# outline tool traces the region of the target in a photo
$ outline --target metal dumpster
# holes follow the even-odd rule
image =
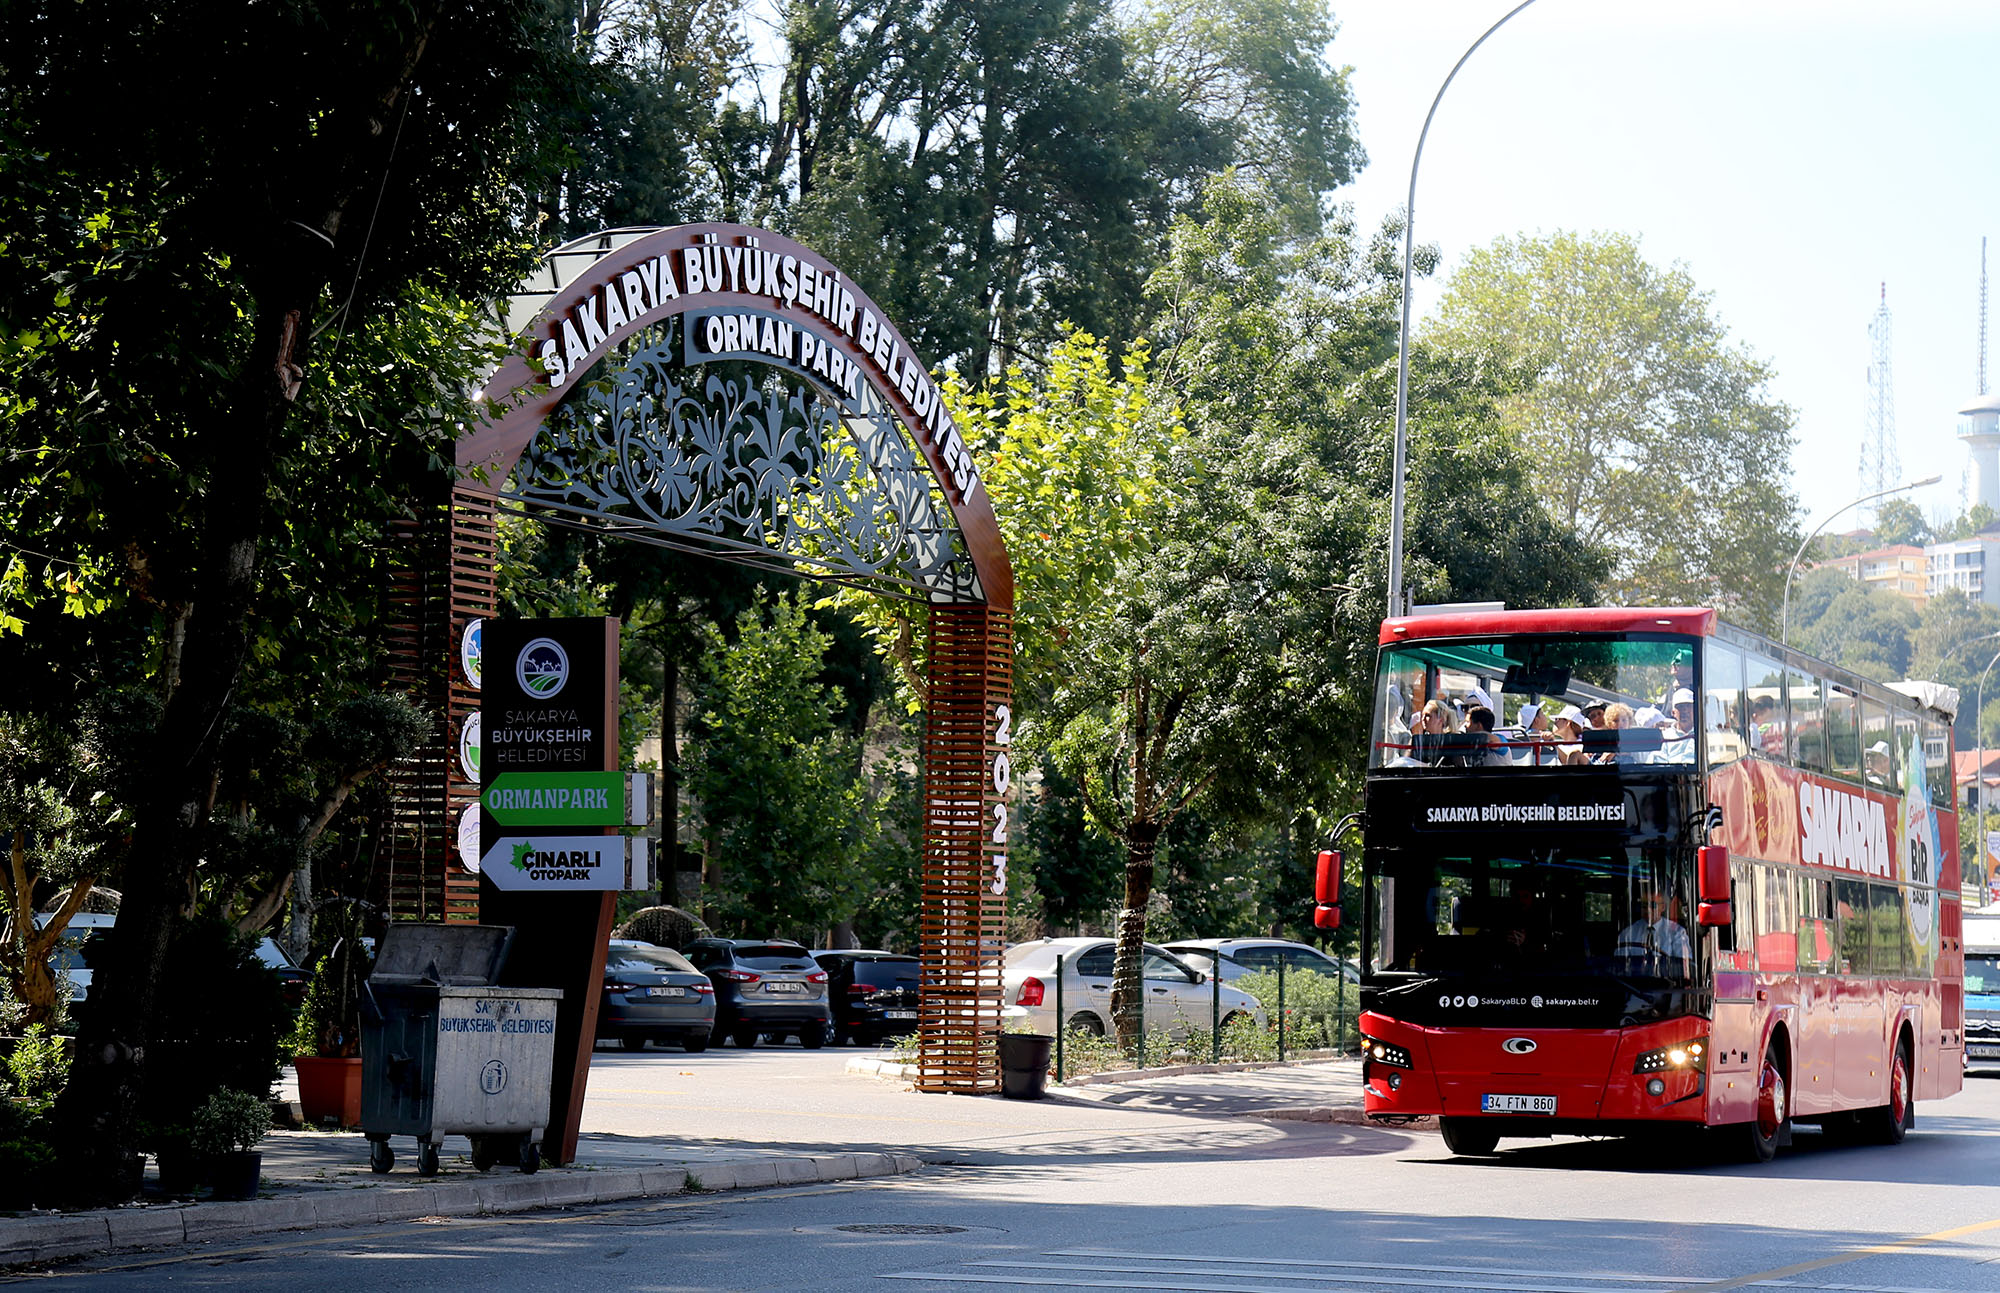
[[[370,1166],[376,1173],[388,1173],[395,1161],[388,1137],[407,1133],[418,1140],[418,1175],[435,1175],[439,1166],[439,1143],[449,1133],[471,1138],[473,1163],[481,1172],[502,1160],[516,1162],[524,1173],[536,1171],[549,1110],[559,989],[495,987],[514,933],[513,927],[395,922],[386,929],[362,997],[362,1129],[370,1143]]]

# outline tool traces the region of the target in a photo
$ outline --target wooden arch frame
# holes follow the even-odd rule
[[[579,376],[634,334],[673,317],[755,310],[813,335],[823,372],[866,383],[895,416],[933,474],[971,559],[981,601],[932,599],[924,763],[919,1090],[989,1093],[997,1089],[1010,761],[1013,575],[998,524],[970,454],[916,353],[874,301],[819,255],[781,235],[740,225],[705,223],[651,231],[616,231],[565,246],[573,276],[529,297],[546,297],[518,335],[520,344],[482,392],[494,412],[457,442],[458,477],[442,528],[411,527],[420,550],[403,576],[399,681],[448,713],[447,739],[427,757],[397,771],[396,845],[386,897],[394,914],[439,919],[560,922],[567,931],[558,982],[586,1004],[566,1010],[557,1045],[575,1047],[574,1065],[559,1055],[547,1153],[558,1162],[573,1158],[594,1032],[597,994],[615,894],[590,895],[573,909],[542,894],[529,909],[461,869],[445,837],[479,792],[450,756],[463,722],[480,707],[477,689],[449,665],[467,623],[498,610],[493,571],[499,498],[523,454]]]

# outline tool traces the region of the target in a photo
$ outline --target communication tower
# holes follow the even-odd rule
[[[1871,359],[1867,372],[1867,403],[1859,466],[1859,493],[1865,495],[1889,490],[1899,482],[1900,470],[1896,441],[1893,384],[1891,361],[1892,318],[1886,303],[1886,285],[1884,281],[1879,305],[1869,325]]]
[[[1959,438],[1966,444],[1971,460],[1972,470],[1964,480],[1969,494],[1961,500],[1961,513],[1969,511],[1972,503],[1982,502],[2000,512],[2000,399],[1988,394],[1987,343],[1987,308],[1986,241],[1983,237],[1980,280],[1977,373],[1977,397],[1960,410]]]

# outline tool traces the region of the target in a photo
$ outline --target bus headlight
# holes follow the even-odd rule
[[[1640,1054],[1635,1061],[1633,1072],[1637,1074],[1657,1073],[1667,1071],[1700,1071],[1705,1069],[1705,1040],[1699,1039],[1671,1047],[1660,1048]]]
[[[1387,1066],[1408,1069],[1412,1068],[1411,1056],[1406,1049],[1386,1042],[1363,1035],[1361,1039],[1363,1057],[1367,1060]]]

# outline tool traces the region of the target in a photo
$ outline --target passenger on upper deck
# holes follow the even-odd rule
[[[1580,742],[1585,720],[1583,713],[1574,706],[1567,706],[1553,719],[1557,745],[1556,761],[1561,764],[1573,766],[1582,764],[1588,761],[1582,750]]]

